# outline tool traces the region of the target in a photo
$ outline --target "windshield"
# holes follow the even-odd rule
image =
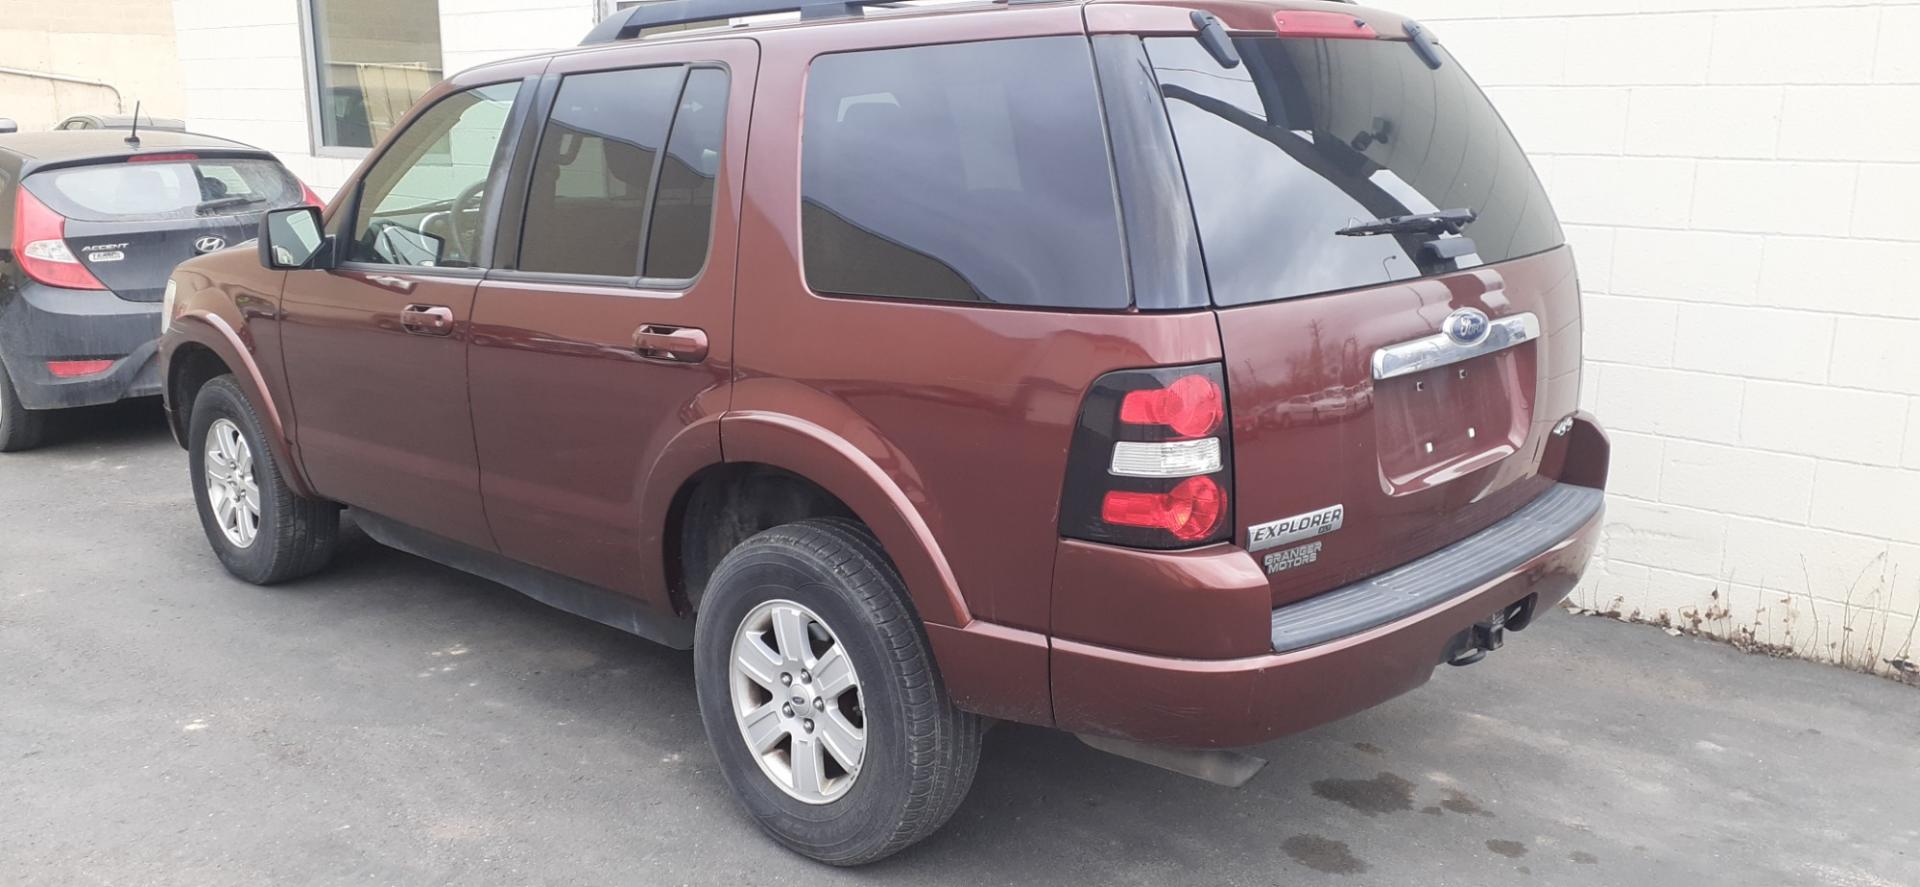
[[[1222,68],[1195,38],[1173,37],[1146,40],[1185,169],[1214,302],[1235,305],[1393,282],[1530,255],[1560,245],[1564,238],[1543,191],[1523,152],[1484,96],[1450,56],[1434,71],[1404,41],[1241,37],[1233,42],[1245,63],[1234,69]],[[1473,217],[1455,233],[1439,220]]]
[[[247,158],[205,158],[201,159],[115,163],[55,169],[28,178],[29,191],[62,216],[81,221],[171,220],[252,213],[299,204],[302,199],[301,187],[284,168],[272,160]]]

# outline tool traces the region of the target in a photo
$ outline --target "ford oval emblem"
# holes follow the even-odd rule
[[[225,247],[227,243],[224,238],[217,236],[204,236],[197,239],[194,244],[194,248],[197,254],[204,254],[219,250]]]
[[[1449,339],[1460,345],[1473,345],[1484,339],[1490,330],[1490,322],[1488,316],[1477,308],[1468,307],[1456,310],[1444,320],[1442,330]]]

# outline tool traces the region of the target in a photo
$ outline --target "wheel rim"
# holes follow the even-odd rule
[[[730,700],[742,738],[766,777],[791,797],[809,804],[828,804],[845,795],[858,776],[864,756],[866,735],[860,683],[852,662],[830,627],[808,607],[788,600],[772,600],[752,609],[736,630],[730,658]]]
[[[230,543],[240,548],[248,548],[257,537],[261,513],[259,488],[256,480],[254,460],[250,446],[238,426],[229,419],[222,418],[214,421],[209,429],[203,458],[204,480],[210,507],[217,523]]]

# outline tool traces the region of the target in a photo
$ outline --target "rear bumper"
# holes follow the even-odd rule
[[[30,409],[55,409],[109,403],[131,397],[158,395],[162,389],[156,358],[160,303],[124,301],[110,292],[69,290],[26,284],[0,310],[0,355],[24,406]],[[47,367],[49,361],[112,359],[113,365],[105,372],[77,378],[56,378]]]
[[[1252,745],[1351,715],[1420,686],[1456,648],[1457,638],[1490,615],[1527,601],[1536,614],[1561,602],[1576,584],[1599,538],[1603,507],[1599,490],[1558,486],[1541,498],[1560,497],[1545,514],[1539,501],[1476,535],[1381,576],[1270,612],[1275,653],[1224,660],[1202,660],[1150,655],[1055,638],[1050,656],[1055,723],[1066,730],[1176,746],[1229,747]]]

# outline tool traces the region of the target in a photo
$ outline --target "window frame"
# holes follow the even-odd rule
[[[313,157],[358,160],[365,159],[381,148],[381,143],[390,139],[376,140],[376,144],[367,148],[326,145],[322,114],[320,65],[317,24],[314,19],[314,5],[320,0],[296,0],[300,32],[303,86],[307,116],[309,151]],[[440,7],[440,0],[434,0],[436,17],[444,21]],[[445,83],[452,79],[452,73],[444,70],[440,83]],[[445,47],[443,34],[442,42],[443,68]],[[414,115],[410,110],[402,123]]]
[[[717,239],[718,203],[723,194],[716,186],[715,203],[708,216],[707,252],[699,271],[689,278],[651,278],[642,275],[658,194],[658,186],[664,163],[678,123],[680,107],[692,72],[699,69],[719,70],[726,75],[728,104],[722,113],[731,116],[736,74],[731,65],[718,59],[664,59],[636,64],[630,60],[588,69],[552,71],[542,74],[519,124],[518,143],[506,183],[506,204],[500,207],[495,233],[511,228],[516,236],[495,238],[487,277],[491,279],[538,283],[616,287],[637,291],[682,295],[696,287],[711,265]],[[533,168],[564,78],[664,68],[679,68],[679,79],[660,151],[656,154],[648,182],[648,201],[640,233],[640,247],[633,259],[635,275],[621,276],[549,271],[526,271],[519,268],[521,246],[525,235],[526,217],[534,183]],[[723,126],[720,143],[723,174],[727,145],[736,137],[731,126]]]
[[[519,84],[488,174],[485,198],[481,204],[478,258],[496,257],[502,206],[510,180],[508,176],[521,149],[519,142],[530,104],[530,92],[540,77],[514,77],[462,85],[410,110],[394,133],[369,152],[357,175],[348,185],[350,196],[334,212],[327,225],[328,232],[335,240],[341,257],[351,253],[345,248],[356,232],[367,179],[399,141],[433,109],[448,100],[471,91],[511,83]],[[399,271],[407,274],[480,278],[486,276],[493,262],[480,262],[464,267],[397,265],[342,259],[336,267],[349,270],[374,271]]]

